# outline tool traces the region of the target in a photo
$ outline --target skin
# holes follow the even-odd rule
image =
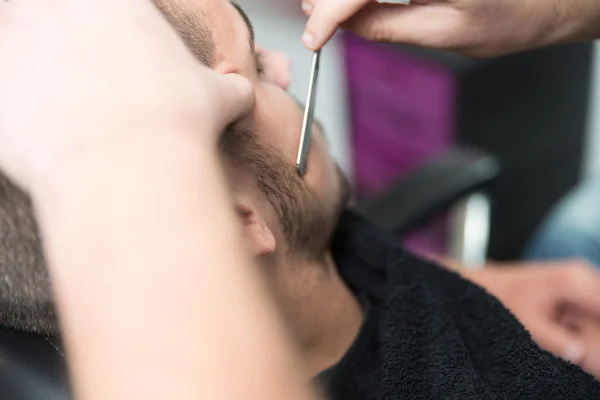
[[[340,278],[330,253],[322,260],[317,261],[289,256],[290,244],[283,232],[278,218],[271,204],[257,186],[254,178],[232,163],[226,163],[227,176],[233,193],[234,203],[241,220],[246,246],[266,273],[267,279],[293,335],[304,356],[305,376],[311,377],[338,361],[350,346],[361,326],[362,312],[357,301]],[[285,56],[253,45],[248,27],[239,13],[228,1],[220,0],[197,1],[193,0],[176,0],[184,9],[210,14],[210,24],[216,48],[216,72],[238,72],[252,83],[255,95],[255,106],[247,119],[242,123],[248,123],[261,142],[269,145],[290,167],[294,169],[302,123],[303,112],[296,101],[286,92],[290,74],[289,62]],[[334,209],[339,202],[342,188],[338,168],[329,153],[323,132],[315,125],[308,160],[307,174],[302,178],[326,209]],[[256,58],[260,59],[260,69]]]
[[[485,288],[506,306],[530,332],[534,340],[543,348],[559,357],[575,363],[596,377],[600,377],[600,358],[597,350],[600,345],[600,277],[595,269],[586,263],[578,260],[564,260],[551,262],[507,263],[488,262],[483,269],[474,271],[461,268],[460,264],[450,260],[438,260],[450,268],[455,269],[464,277]]]
[[[0,144],[0,165],[13,181],[29,191],[35,206],[60,313],[75,397],[79,399],[281,399],[306,399],[310,395],[299,376],[291,345],[250,259],[243,249],[239,228],[232,209],[217,149],[218,132],[251,109],[254,100],[250,84],[241,77],[224,77],[199,64],[155,8],[146,0],[0,2],[0,48],[7,61],[0,65]]]
[[[591,40],[600,36],[600,6],[596,0],[577,0],[566,2],[555,0],[533,0],[529,1],[505,0],[413,0],[409,6],[386,4],[379,4],[372,0],[303,0],[303,10],[309,16],[304,37],[305,47],[315,50],[322,47],[331,37],[337,28],[341,26],[371,40],[403,43],[458,52],[475,57],[491,57],[557,43],[579,40]]]
[[[276,214],[264,195],[256,186],[252,176],[230,164],[226,168],[236,204],[244,229],[244,239],[248,248],[267,272],[268,279],[305,359],[308,377],[333,364],[345,353],[359,330],[362,315],[358,304],[337,274],[337,269],[328,255],[325,265],[286,257],[290,245],[282,231]],[[213,0],[200,3],[194,0],[178,0],[181,6],[199,12],[208,12],[215,23],[211,25],[217,50],[216,71],[238,71],[252,82],[256,95],[256,104],[248,120],[259,139],[270,145],[293,169],[300,134],[302,114],[296,103],[285,91],[289,82],[289,63],[284,55],[252,45],[246,24],[235,9],[227,1]],[[518,285],[523,279],[521,269],[514,268],[501,275],[504,279],[493,279],[498,273],[496,268],[490,268],[481,273],[465,274],[466,278],[484,286],[503,301],[535,333],[534,337],[547,348],[562,357],[567,357],[583,365],[580,346],[571,346],[572,341],[563,341],[559,344],[543,335],[547,326],[563,326],[554,322],[552,313],[541,313],[545,318],[532,319],[527,316],[539,314],[541,302],[552,302],[555,308],[573,300],[565,290],[566,297],[559,296],[552,288],[550,279],[544,279],[544,270],[537,269],[531,272],[526,286]],[[328,151],[322,132],[316,127],[310,152],[306,182],[324,204],[331,206],[340,195],[340,186],[334,163]],[[532,292],[533,287],[541,297],[541,301],[518,301],[518,297]],[[556,269],[558,276],[570,274],[570,268],[563,266]],[[262,73],[258,73],[256,55],[261,59]],[[581,304],[590,303],[590,294],[580,299]],[[585,319],[587,326],[596,319]],[[223,25],[229,27],[226,32],[220,29]],[[557,329],[553,329],[551,336],[556,336]]]
[[[270,398],[264,388],[276,382],[284,383],[269,395],[303,396],[301,391],[288,391],[295,383],[283,370],[292,363],[271,355],[286,352],[283,338],[261,329],[241,340],[231,333],[256,327],[258,321],[274,321],[254,275],[247,273],[255,267],[242,257],[235,240],[236,232],[225,206],[229,202],[218,173],[218,164],[208,151],[195,152],[193,142],[168,139],[158,132],[160,140],[120,142],[118,147],[103,146],[73,158],[54,173],[50,183],[34,192],[51,253],[51,265],[59,265],[58,284],[71,354],[77,366],[77,386],[82,398],[131,398],[139,395],[140,382],[153,382],[146,397],[165,398],[175,386],[187,393],[177,398],[219,397],[224,398]],[[269,279],[305,357],[309,376],[338,360],[355,337],[361,318],[359,307],[337,275],[330,257],[318,265],[302,264],[285,257],[286,242],[272,209],[249,178],[230,166],[229,181],[237,190],[234,194],[234,206],[245,211],[240,216],[247,248],[258,260]],[[248,78],[256,92],[256,105],[247,122],[293,166],[302,112],[284,92],[285,73],[271,67],[262,80],[254,70],[250,44],[242,21],[226,3],[208,3],[217,26],[228,26],[228,31],[219,42],[217,72],[239,72]],[[317,132],[309,160],[311,167],[305,181],[328,205],[339,196],[340,186],[321,134]],[[91,252],[111,250],[114,259],[127,261],[110,268],[97,268],[95,277],[72,273],[77,265],[89,263],[89,256],[77,258],[69,250],[74,243]],[[181,255],[181,249],[197,249],[199,243],[211,243],[191,254],[202,259],[183,267],[186,284],[168,278],[177,276],[155,261]],[[115,285],[116,277],[123,278],[123,264],[131,274],[130,281],[141,275],[152,278],[145,288],[161,287],[163,296],[150,303],[148,293],[133,291],[130,285]],[[237,393],[225,382],[232,376],[242,375],[254,370],[252,392]],[[158,313],[168,317],[168,330],[157,329],[144,340],[139,340],[136,328],[150,324]],[[201,308],[219,295],[224,288],[239,295],[229,297],[215,316],[213,308]],[[215,212],[224,219],[218,232],[190,222],[216,218]],[[206,317],[222,320],[226,316],[230,324],[214,331],[202,324]],[[169,195],[149,201],[143,189],[154,190],[157,185],[166,188]],[[132,206],[136,206],[135,221],[128,220],[117,239],[114,232]],[[109,302],[94,302],[95,294],[99,298],[108,287],[125,297],[116,296]],[[210,344],[222,340],[235,344],[228,353],[216,352]],[[96,199],[109,199],[116,189],[127,201],[104,202],[101,214]],[[239,319],[239,306],[255,305],[246,319]],[[141,176],[182,176],[181,180],[137,179]],[[148,348],[164,348],[170,350],[139,359]],[[150,232],[170,232],[165,236],[148,234],[134,227],[148,227],[148,221],[152,221]],[[188,377],[189,370],[200,371],[205,379],[198,386],[196,376]],[[197,262],[224,268],[196,271]],[[161,210],[177,210],[179,225],[173,223],[172,214],[163,214]],[[182,200],[209,197],[200,209],[196,203]],[[203,183],[211,196],[198,192],[198,181]],[[282,116],[289,119],[284,125],[272,124]],[[117,369],[112,361],[116,350],[120,350]],[[256,349],[270,348],[274,351],[255,355]],[[203,293],[200,297],[188,298],[184,293]],[[242,363],[237,350],[248,351]],[[64,221],[79,221],[76,230]],[[165,379],[165,360],[172,374]],[[126,258],[131,253],[145,256],[139,259]],[[147,155],[138,159],[131,159],[131,153]],[[248,349],[247,337],[257,338]],[[130,175],[122,172],[136,164]],[[275,104],[279,113],[268,113]],[[176,127],[181,125],[174,123],[159,126]],[[182,264],[190,262],[183,253]],[[112,326],[121,328],[116,336]],[[198,288],[194,282],[207,283]],[[97,344],[91,352],[90,341]],[[189,306],[190,301],[202,309]],[[112,164],[106,165],[108,154]],[[173,308],[181,311],[171,315]],[[109,174],[97,176],[103,170]],[[211,359],[210,365],[201,363]]]
[[[239,206],[250,211],[245,219],[245,239],[262,265],[268,268],[270,281],[305,356],[310,375],[334,363],[346,350],[360,327],[360,309],[337,275],[335,265],[329,260],[326,267],[287,259],[280,250],[290,248],[270,204],[254,184],[253,178],[232,166],[228,174]],[[483,271],[461,272],[464,277],[486,288],[503,302],[531,331],[535,340],[548,350],[559,356],[577,363],[592,373],[597,372],[595,352],[590,353],[596,344],[589,332],[599,329],[600,305],[594,290],[582,291],[577,283],[586,279],[570,279],[584,274],[595,286],[600,287],[600,279],[589,266],[582,266],[574,261],[542,266],[513,264],[503,269],[491,263]],[[227,2],[220,1],[214,4],[222,6],[211,11],[222,18],[221,23],[237,21],[235,30],[222,35],[216,24],[214,34],[219,50],[219,69],[226,65],[233,65],[253,83],[256,94],[256,105],[251,117],[255,133],[265,142],[273,145],[293,168],[295,160],[301,124],[301,112],[285,91],[289,82],[289,63],[284,55],[256,47],[255,52],[261,56],[264,71],[262,75],[256,73],[255,57],[251,56],[247,40],[236,40],[232,32],[246,39],[247,31]],[[339,194],[339,186],[334,171],[334,165],[320,130],[317,127],[310,152],[307,182],[325,204],[330,204]],[[558,310],[565,307],[586,312],[580,313],[571,312],[579,325],[581,334],[574,332],[556,317]],[[199,3],[191,0],[184,4],[192,8]],[[338,326],[350,334],[341,336]],[[561,287],[557,287],[556,282],[566,283]],[[257,224],[261,229],[250,229]]]

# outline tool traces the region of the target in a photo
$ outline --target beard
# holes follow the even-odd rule
[[[329,245],[340,215],[345,205],[345,200],[341,199],[336,204],[330,205],[324,204],[316,193],[298,176],[295,166],[285,161],[276,151],[268,145],[260,142],[258,137],[249,129],[238,125],[229,127],[222,136],[220,142],[220,149],[223,155],[238,167],[250,172],[260,190],[266,197],[274,209],[280,222],[283,231],[290,244],[289,249],[293,256],[312,259],[324,257],[329,249]]]
[[[55,337],[61,336],[52,290],[51,281],[44,256],[42,243],[31,202],[28,196],[0,173],[0,326]],[[297,175],[295,166],[289,164],[273,149],[259,142],[257,137],[249,130],[232,127],[221,138],[220,145],[222,153],[235,162],[251,171],[260,189],[275,209],[283,230],[290,244],[289,248],[292,256],[313,259],[321,259],[327,254],[332,236],[349,197],[349,187],[343,175],[339,172],[342,190],[336,204],[323,204],[318,195]]]

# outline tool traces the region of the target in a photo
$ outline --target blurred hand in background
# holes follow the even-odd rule
[[[582,367],[586,371],[600,378],[600,274],[593,268],[581,260],[552,262],[496,264],[490,263],[484,269],[475,271],[459,270],[463,276],[483,287],[498,298],[520,321],[529,331],[536,342],[543,348]]]

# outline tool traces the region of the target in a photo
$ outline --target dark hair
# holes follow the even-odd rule
[[[0,172],[0,325],[14,328],[20,330],[34,332],[50,336],[58,336],[58,321],[54,307],[49,275],[46,266],[42,247],[32,205],[27,195],[17,187]]]

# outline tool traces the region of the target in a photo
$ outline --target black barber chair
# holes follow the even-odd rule
[[[451,226],[448,253],[453,258],[462,261],[463,265],[475,268],[483,264],[486,260],[490,229],[490,219],[491,207],[489,195],[493,188],[493,184],[500,173],[499,163],[495,156],[481,150],[464,147],[457,147],[421,166],[408,176],[400,179],[381,195],[376,198],[365,201],[359,207],[365,217],[381,227],[393,233],[399,237],[424,224],[432,217],[443,211],[451,211]]]
[[[366,216],[381,226],[400,235],[419,225],[435,213],[447,208],[463,199],[464,217],[465,225],[482,226],[472,223],[472,215],[478,208],[475,198],[486,190],[499,173],[498,163],[493,156],[476,150],[460,148],[451,151],[423,166],[391,187],[384,195],[361,206]],[[64,354],[56,341],[38,335],[19,332],[5,328],[0,328],[0,400],[66,400],[70,399]],[[482,233],[480,228],[475,234]]]

